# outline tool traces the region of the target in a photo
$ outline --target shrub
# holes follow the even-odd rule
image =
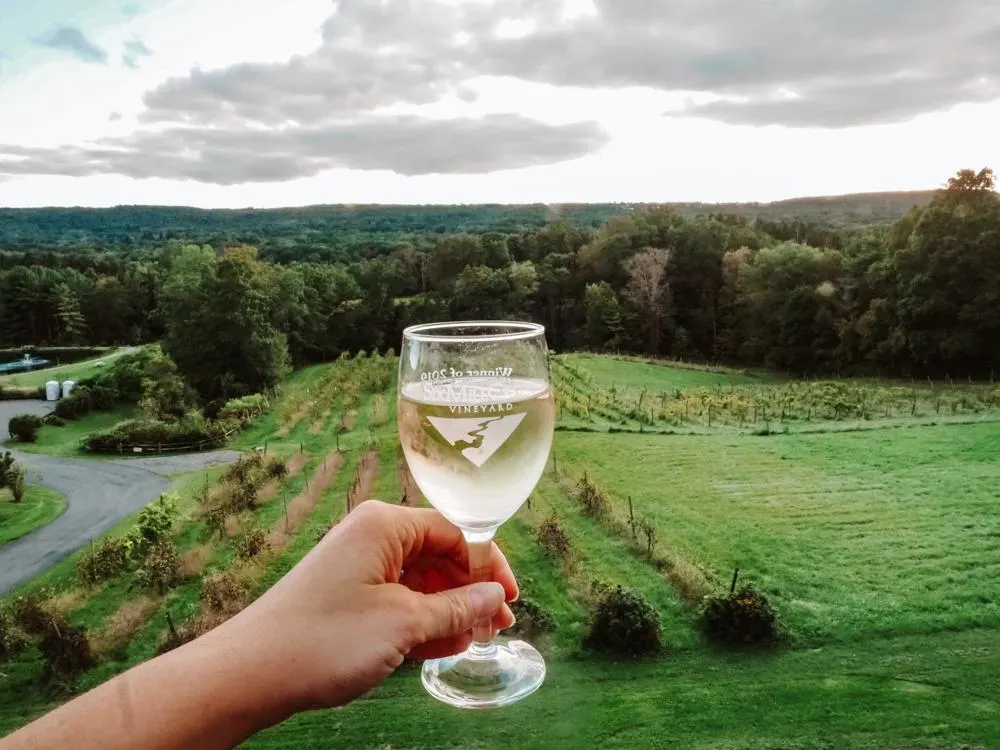
[[[610,507],[607,499],[599,489],[589,480],[588,475],[584,473],[577,485],[574,492],[574,496],[585,514],[594,518],[603,519],[609,515]]]
[[[621,656],[638,657],[656,653],[662,648],[660,623],[656,612],[641,593],[629,591],[619,586],[607,591],[597,605],[590,631],[583,642],[585,648]]]
[[[76,385],[70,396],[57,402],[54,413],[57,417],[67,420],[75,420],[87,415],[93,410],[91,389],[88,385]]]
[[[514,626],[507,630],[506,633],[513,636],[532,637],[544,633],[552,632],[555,628],[555,621],[553,616],[536,603],[526,599],[520,599],[511,603],[510,607],[517,620]]]
[[[219,572],[208,576],[204,579],[201,597],[207,608],[215,613],[234,614],[242,609],[249,593],[247,586],[230,572]]]
[[[263,528],[255,523],[248,523],[244,528],[242,533],[236,542],[236,553],[239,558],[245,560],[251,560],[263,553],[268,547],[267,535]]]
[[[9,486],[10,477],[12,472],[18,465],[13,455],[10,451],[6,451],[0,458],[0,488]]]
[[[255,416],[263,411],[267,405],[267,397],[259,393],[227,401],[219,411],[217,418],[221,421],[231,422],[240,425],[246,424]]]
[[[144,507],[139,513],[137,523],[131,534],[138,555],[143,555],[148,550],[157,544],[168,539],[171,533],[173,526],[179,515],[177,504],[179,499],[177,495],[172,493],[165,493],[156,500]]]
[[[8,429],[11,436],[22,442],[33,443],[37,440],[37,435],[43,424],[42,418],[38,416],[29,414],[24,414],[13,417],[9,420]]]
[[[288,468],[282,460],[276,457],[269,462],[266,468],[266,473],[268,477],[280,480],[285,478],[289,472]]]
[[[236,483],[254,478],[258,471],[264,467],[264,459],[262,454],[257,452],[252,452],[242,456],[234,463],[227,468],[223,476],[224,481]]]
[[[567,561],[572,553],[572,545],[569,537],[557,517],[553,515],[542,523],[537,530],[536,539],[546,553],[552,558],[558,561]]]
[[[751,645],[773,643],[782,637],[782,629],[776,612],[766,597],[749,584],[726,595],[710,597],[706,601],[701,616],[700,624],[703,632],[708,639],[716,643],[731,645]]]
[[[107,538],[90,549],[77,565],[77,574],[81,581],[87,584],[96,584],[113,578],[129,570],[132,565],[134,543],[132,538],[128,537]]]
[[[24,468],[19,463],[15,463],[9,471],[7,483],[12,495],[12,501],[19,504],[23,499],[26,489],[26,477]]]
[[[14,617],[8,612],[0,612],[0,662],[6,661],[20,652],[27,644],[27,640],[15,624]]]
[[[52,426],[58,427],[62,427],[66,425],[66,421],[52,413],[51,413],[44,418],[44,422]]]
[[[103,385],[97,384],[90,386],[91,392],[91,406],[93,410],[106,411],[113,409],[117,400],[117,394],[113,389]]]
[[[31,594],[15,599],[10,609],[10,613],[16,626],[23,632],[30,635],[42,635],[55,617],[46,605],[47,596],[46,592],[36,592]]]
[[[83,443],[88,451],[98,453],[115,453],[133,446],[152,447],[178,445],[196,447],[216,447],[224,443],[224,435],[219,426],[208,423],[203,417],[190,414],[179,422],[171,423],[148,419],[137,419],[122,421],[107,431],[89,436]]]
[[[162,595],[180,581],[180,558],[172,541],[165,539],[157,542],[149,548],[141,566],[137,572],[136,577],[139,584]]]
[[[96,665],[96,660],[85,628],[71,625],[61,618],[52,618],[42,637],[39,647],[45,660],[44,677],[48,680],[64,682],[72,680],[86,670]]]

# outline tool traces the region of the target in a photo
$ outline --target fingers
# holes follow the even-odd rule
[[[396,571],[422,565],[426,567],[433,558],[444,558],[454,563],[456,570],[468,570],[468,552],[462,532],[436,511],[428,509],[405,508],[368,500],[350,515],[364,515],[356,520],[366,527],[364,533],[370,540],[374,535],[370,531],[377,529],[385,547],[386,566]],[[519,590],[515,577],[505,557],[495,544],[491,544],[488,577],[504,587],[506,601],[513,601],[519,596]],[[461,585],[470,581],[467,576],[457,578],[452,585]]]
[[[504,605],[505,592],[502,586],[494,582],[474,584],[433,594],[414,594],[412,610],[414,619],[409,634],[413,642],[408,644],[407,650],[428,642],[454,637],[469,632],[477,620],[485,618],[494,619]]]
[[[471,645],[472,637],[471,632],[465,632],[455,636],[430,641],[416,646],[407,654],[408,658],[420,660],[441,658],[458,654],[465,650]],[[505,603],[493,619],[493,635],[512,626],[517,621],[509,607]]]

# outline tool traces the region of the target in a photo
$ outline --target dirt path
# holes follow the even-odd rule
[[[346,512],[349,513],[364,501],[370,498],[371,492],[378,474],[379,458],[377,451],[369,451],[362,456],[352,484],[347,494],[346,503]]]
[[[318,504],[324,491],[328,488],[341,466],[343,455],[337,451],[326,457],[323,462],[316,467],[306,489],[288,504],[286,516],[278,521],[268,536],[269,546],[273,549],[281,549],[286,545],[303,521],[305,521]]]
[[[170,475],[234,461],[240,454],[229,451],[123,460],[78,459],[19,453],[15,450],[16,457],[27,468],[29,484],[41,484],[62,493],[69,503],[66,512],[52,523],[0,548],[0,595],[38,575],[143,507],[168,489]],[[38,401],[0,402],[0,437],[7,438],[6,426],[11,416],[24,413],[45,414],[51,409],[47,403]]]

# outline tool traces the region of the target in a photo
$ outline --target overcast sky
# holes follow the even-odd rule
[[[958,168],[1000,165],[1000,5],[988,0],[159,0],[0,0],[0,206],[154,203],[233,207],[344,203],[663,201],[764,201],[796,196],[939,187]]]

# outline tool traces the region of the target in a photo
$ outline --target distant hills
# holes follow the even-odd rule
[[[579,227],[596,227],[612,217],[650,204],[618,204],[444,205],[326,205],[272,209],[205,209],[165,206],[120,206],[112,208],[0,208],[0,250],[122,250],[157,246],[171,240],[216,244],[230,242],[271,243],[283,237],[300,248],[303,243],[331,246],[363,246],[396,245],[400,240],[461,232],[515,232],[540,227],[558,219]],[[770,221],[789,221],[823,226],[837,231],[895,222],[914,206],[927,204],[934,194],[930,190],[802,198],[766,203],[665,203],[686,215],[713,213]]]

